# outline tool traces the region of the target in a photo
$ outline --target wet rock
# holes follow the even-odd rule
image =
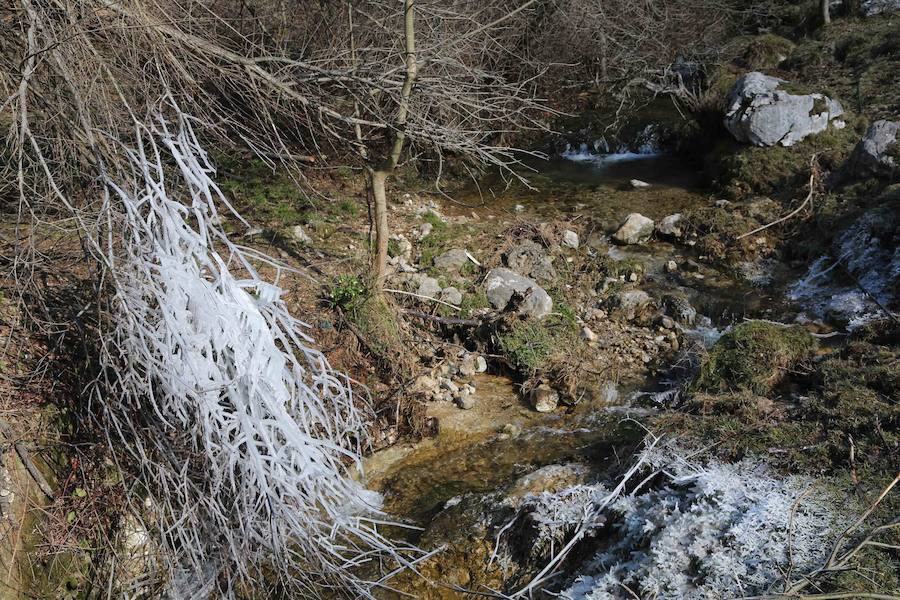
[[[313,241],[308,234],[304,230],[301,225],[296,225],[291,228],[290,232],[292,237],[294,241],[300,244],[309,244]]]
[[[840,103],[818,93],[794,95],[780,88],[786,81],[757,72],[751,72],[739,79],[730,92],[724,123],[729,132],[739,141],[760,146],[771,146],[775,145],[790,146],[810,135],[824,131],[830,124],[839,129],[846,124],[836,118],[844,113]]]
[[[664,217],[657,226],[657,232],[661,235],[670,238],[679,238],[683,236],[682,214],[678,213]]]
[[[635,189],[646,188],[650,187],[650,184],[641,180],[635,179],[630,179],[630,185]]]
[[[434,266],[439,269],[450,271],[457,271],[467,263],[469,262],[467,250],[455,248],[447,251],[434,258]]]
[[[463,299],[462,293],[455,287],[447,287],[442,290],[440,294],[440,299],[447,303],[452,304],[456,306],[460,305]]]
[[[677,322],[686,325],[693,325],[696,319],[697,315],[696,309],[693,308],[687,298],[683,296],[674,294],[668,294],[663,297],[662,302],[663,308],[669,316]]]
[[[857,174],[861,176],[878,176],[888,178],[900,178],[900,165],[891,153],[900,151],[900,143],[898,139],[900,135],[900,122],[880,120],[872,124],[864,137],[857,146],[852,157],[853,167]]]
[[[573,463],[560,465],[548,465],[518,479],[513,485],[507,494],[507,502],[514,506],[519,505],[517,501],[531,495],[541,494],[545,492],[555,493],[584,482],[589,472],[588,468],[583,465]]]
[[[490,271],[485,280],[485,287],[487,298],[491,305],[498,310],[504,310],[515,292],[525,295],[525,300],[518,306],[518,311],[522,314],[534,317],[541,317],[551,313],[553,306],[552,300],[545,290],[538,285],[535,281],[505,268],[495,268]]]
[[[528,240],[508,250],[504,256],[505,262],[508,268],[518,273],[540,280],[551,280],[556,277],[556,273],[549,258],[543,248],[535,242]]]
[[[417,294],[430,298],[437,298],[441,290],[440,285],[436,279],[423,275],[419,279],[419,285],[417,290]]]
[[[577,233],[571,230],[565,230],[563,234],[562,245],[563,246],[573,249],[578,249],[580,240]]]
[[[638,213],[631,213],[626,218],[624,222],[612,236],[614,241],[623,244],[639,244],[648,241],[654,232],[654,221]]]
[[[529,402],[533,409],[542,413],[548,413],[554,411],[558,407],[559,399],[559,394],[547,384],[540,384],[529,393]]]
[[[608,300],[607,304],[611,316],[628,320],[633,320],[640,316],[650,308],[652,304],[652,299],[647,293],[641,290],[626,290],[617,293]]]

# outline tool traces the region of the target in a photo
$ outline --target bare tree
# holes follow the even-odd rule
[[[820,12],[822,19],[824,25],[828,25],[831,23],[830,6],[830,0],[819,0],[819,6]]]

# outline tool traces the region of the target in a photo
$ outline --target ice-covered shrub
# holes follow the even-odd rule
[[[277,585],[295,597],[318,597],[323,586],[334,586],[353,595],[368,596],[371,584],[353,575],[353,568],[384,552],[396,558],[394,547],[376,531],[379,498],[352,478],[365,433],[365,420],[347,378],[332,369],[304,331],[306,325],[290,315],[276,281],[283,269],[268,258],[233,243],[219,227],[218,209],[229,205],[213,180],[214,171],[194,132],[192,120],[170,105],[168,118],[157,113],[147,126],[136,124],[136,146],[124,149],[134,173],[128,181],[107,178],[108,238],[96,247],[110,280],[112,314],[102,353],[106,376],[96,389],[113,447],[121,458],[128,451],[140,472],[136,493],[146,498],[145,528],[157,535],[158,556],[173,598],[231,596],[237,586]],[[263,278],[256,268],[261,264],[275,273],[275,284]]]

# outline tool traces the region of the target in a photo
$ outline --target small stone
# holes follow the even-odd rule
[[[665,266],[667,272],[672,273],[679,271],[678,270],[678,264],[673,260],[668,260]]]
[[[623,223],[613,235],[613,240],[622,244],[639,244],[648,241],[652,235],[654,230],[654,221],[638,213],[632,213],[628,215]]]
[[[650,187],[650,184],[641,180],[635,179],[630,179],[630,185],[635,189],[646,188]]]
[[[463,299],[462,293],[458,289],[454,287],[447,287],[442,290],[440,295],[440,299],[446,302],[455,306],[459,306]]]
[[[659,321],[660,326],[664,329],[669,330],[674,329],[676,325],[675,321],[670,317],[666,315],[662,315]]]
[[[417,290],[417,294],[428,298],[436,298],[441,291],[440,285],[436,279],[426,276],[422,276]]]
[[[301,244],[308,244],[312,242],[312,240],[310,237],[303,229],[300,225],[296,225],[291,228],[291,235],[295,241]]]
[[[470,410],[474,408],[476,403],[474,395],[469,393],[465,393],[458,396],[455,401],[458,407],[463,410]]]
[[[460,390],[458,385],[450,379],[443,379],[441,382],[442,387],[450,392],[455,395],[459,393]]]
[[[581,339],[589,343],[591,342],[595,342],[598,338],[597,334],[592,331],[589,327],[585,326],[581,329],[580,335]]]
[[[525,208],[525,206],[520,204],[516,204],[513,209],[515,213],[520,213],[524,212]]]
[[[671,238],[681,238],[684,232],[681,224],[682,216],[679,212],[665,217],[661,220],[657,227],[657,231],[660,235]]]
[[[635,282],[638,280],[638,276],[636,272],[631,272],[628,277],[628,281],[631,282]]]
[[[577,233],[571,230],[565,230],[563,234],[562,245],[568,247],[572,249],[578,249],[580,241]]]
[[[475,358],[475,369],[477,373],[483,373],[487,371],[487,364],[486,359],[480,355]]]
[[[430,222],[426,222],[421,225],[418,229],[418,237],[420,240],[424,238],[430,234],[433,230],[433,226]]]
[[[546,413],[552,412],[558,407],[559,399],[558,393],[546,384],[541,384],[530,392],[529,399],[531,405],[537,412]]]

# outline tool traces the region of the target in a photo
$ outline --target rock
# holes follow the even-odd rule
[[[552,493],[558,492],[584,482],[590,471],[586,466],[572,463],[560,465],[548,465],[518,479],[507,494],[507,499],[512,506],[517,506],[521,500],[527,497],[541,494],[545,492]]]
[[[862,3],[862,11],[864,15],[868,17],[893,12],[900,11],[900,0],[864,0]]]
[[[696,319],[697,315],[696,309],[693,308],[687,298],[679,295],[672,294],[668,294],[663,297],[662,302],[663,307],[668,315],[673,319],[679,323],[687,325],[693,325]]]
[[[420,240],[426,237],[432,232],[433,228],[433,224],[426,222],[419,226],[418,231],[418,239]]]
[[[456,397],[455,402],[460,409],[465,410],[470,410],[474,408],[476,403],[474,394],[473,394],[466,390]]]
[[[543,248],[535,242],[528,240],[508,250],[504,256],[507,267],[515,272],[541,280],[551,280],[556,277],[556,273],[549,258]]]
[[[580,335],[581,339],[587,342],[594,342],[598,339],[597,334],[592,331],[589,327],[585,326],[581,330]]]
[[[757,72],[750,72],[737,81],[729,94],[724,125],[738,141],[761,146],[772,146],[778,144],[790,146],[810,135],[824,131],[830,124],[841,129],[845,124],[836,118],[844,113],[840,103],[818,93],[794,95],[778,88],[787,81]]]
[[[469,261],[466,249],[450,249],[434,258],[433,262],[435,267],[441,269],[451,271],[457,271]]]
[[[600,387],[598,399],[602,402],[607,404],[611,404],[617,401],[619,396],[618,390],[616,384],[611,381],[605,381]]]
[[[650,187],[650,184],[641,180],[635,179],[630,179],[630,185],[635,189],[646,188]]]
[[[452,305],[459,306],[463,300],[463,296],[461,292],[455,287],[447,287],[442,290],[440,294],[440,299]]]
[[[476,372],[475,356],[469,354],[465,356],[460,364],[459,371],[460,375],[464,377],[472,377]]]
[[[483,373],[487,371],[487,364],[486,360],[482,355],[478,355],[475,360],[475,369],[477,373]]]
[[[419,279],[420,282],[416,293],[421,296],[424,296],[430,298],[437,298],[441,291],[441,288],[437,280],[431,277],[422,275]]]
[[[495,268],[490,271],[485,280],[485,287],[487,298],[491,305],[498,310],[505,309],[514,292],[526,295],[526,299],[518,308],[520,313],[535,317],[540,317],[544,316],[552,311],[553,304],[552,300],[545,290],[538,285],[535,281],[505,268]]]
[[[460,391],[459,386],[454,382],[451,379],[445,378],[441,380],[441,387],[447,390],[453,394],[458,395]]]
[[[296,225],[291,228],[291,235],[294,240],[298,243],[303,244],[308,244],[312,242],[312,240],[310,237],[303,229],[300,225]]]
[[[665,268],[667,272],[672,273],[677,272],[678,268],[676,261],[672,260],[670,260],[666,262]]]
[[[513,209],[515,213],[520,213],[524,212],[525,208],[524,206],[520,204],[516,204]]]
[[[607,301],[610,311],[610,315],[628,320],[632,320],[638,317],[652,305],[652,299],[647,293],[641,290],[628,290],[619,292],[613,296]]]
[[[577,233],[571,230],[565,230],[563,234],[562,245],[569,248],[573,249],[577,249],[579,246],[579,237]]]
[[[671,317],[666,315],[662,315],[658,321],[659,326],[667,330],[671,330],[676,327],[676,323]]]
[[[654,227],[654,221],[638,213],[631,213],[626,218],[624,222],[612,236],[615,241],[622,244],[639,244],[649,240],[653,233]]]
[[[657,226],[657,231],[660,235],[671,238],[678,238],[683,237],[682,216],[679,212],[665,217],[661,220]]]
[[[558,407],[559,399],[559,394],[548,385],[544,383],[539,385],[530,392],[529,397],[529,402],[533,409],[542,413],[548,413],[553,411]]]
[[[411,261],[412,251],[413,247],[411,242],[402,234],[392,235],[390,239],[396,243],[398,251],[396,256],[408,262]]]
[[[890,151],[896,153],[900,152],[900,142],[898,138],[900,134],[900,122],[880,120],[873,123],[855,149],[852,159],[853,167],[857,174],[864,177],[873,175],[888,178],[900,178],[900,165]]]

